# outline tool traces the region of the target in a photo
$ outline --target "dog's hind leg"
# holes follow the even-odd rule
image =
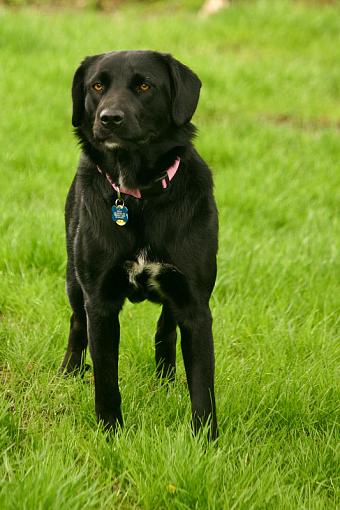
[[[61,366],[59,371],[66,373],[75,373],[79,372],[82,374],[86,368],[85,362],[86,350],[88,342],[87,333],[87,325],[83,294],[82,290],[78,282],[72,269],[68,267],[67,276],[67,290],[69,299],[73,312],[70,321],[70,328],[67,349]]]
[[[157,324],[157,331],[155,337],[155,347],[156,369],[158,377],[166,378],[173,380],[175,376],[176,366],[176,322],[171,311],[167,305],[163,305],[162,311]]]

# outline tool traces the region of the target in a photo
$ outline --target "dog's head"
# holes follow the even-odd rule
[[[197,107],[201,84],[199,78],[187,67],[169,55],[151,51],[119,51],[85,58],[75,73],[72,86],[73,112],[72,120],[73,126],[81,129],[93,141],[108,150],[133,147],[158,139],[172,126],[182,126],[190,121]]]

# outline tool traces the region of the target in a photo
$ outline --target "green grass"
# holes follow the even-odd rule
[[[60,11],[0,10],[1,111],[0,120],[1,201],[0,206],[0,378],[3,390],[0,395],[0,508],[5,509],[168,509],[339,509],[339,360],[339,213],[340,25],[339,7],[300,2],[259,0],[235,2],[233,7],[207,20],[198,19],[193,9],[171,9],[171,3],[129,7],[111,14]],[[212,300],[216,354],[216,386],[220,436],[218,447],[191,436],[189,399],[179,351],[177,382],[168,390],[159,384],[154,373],[153,331],[160,310],[152,304],[126,305],[122,314],[120,374],[125,430],[109,441],[95,424],[92,373],[83,381],[56,375],[66,344],[70,311],[64,291],[65,253],[62,205],[77,164],[79,150],[72,135],[70,85],[75,68],[84,55],[120,48],[150,48],[171,52],[198,72],[204,84],[195,122],[199,126],[198,149],[213,168],[220,216],[219,276]]]

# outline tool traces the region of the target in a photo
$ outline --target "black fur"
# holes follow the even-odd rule
[[[86,58],[75,73],[72,90],[73,106],[72,122],[82,146],[80,162],[66,201],[67,263],[67,290],[73,312],[67,351],[61,368],[65,372],[83,371],[86,348],[88,341],[94,369],[96,414],[108,430],[123,424],[118,380],[119,314],[126,298],[135,301],[147,299],[163,304],[155,339],[156,366],[159,376],[173,378],[175,373],[176,327],[180,328],[182,350],[192,405],[193,427],[196,433],[203,424],[209,423],[210,437],[217,437],[217,428],[214,391],[214,358],[211,317],[209,299],[215,283],[217,242],[217,213],[212,191],[212,174],[191,143],[196,130],[190,122],[198,102],[201,82],[192,71],[169,55],[150,51],[121,51]],[[128,189],[140,188],[143,199],[122,195],[129,210],[129,222],[124,226],[117,226],[111,219],[111,208],[117,196],[104,174]],[[180,167],[167,189],[163,191],[158,181],[179,156]],[[137,265],[137,258],[147,259],[147,265]],[[103,88],[97,92],[93,87],[97,82]]]

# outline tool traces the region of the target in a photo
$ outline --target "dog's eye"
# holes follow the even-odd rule
[[[137,92],[142,93],[149,91],[151,87],[150,85],[144,82],[140,84],[136,87]]]
[[[102,92],[104,90],[104,86],[101,83],[97,82],[93,84],[92,88],[97,92]]]

